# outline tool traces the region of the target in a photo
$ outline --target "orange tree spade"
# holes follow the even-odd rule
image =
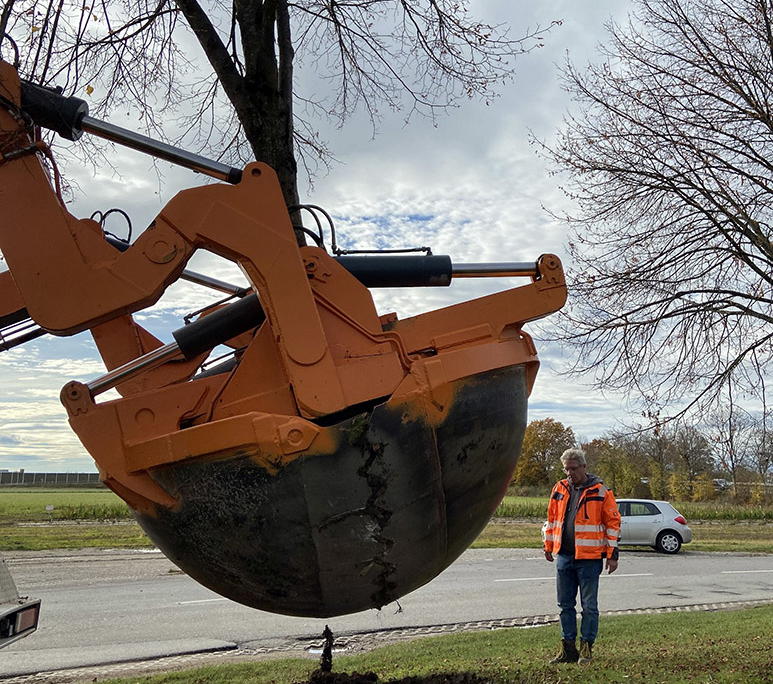
[[[66,4],[58,0],[6,0],[0,16],[0,36],[7,32],[19,46],[22,76],[37,83],[61,85],[67,93],[87,98],[93,114],[106,118],[113,110],[134,112],[148,133],[240,165],[257,158],[275,168],[288,206],[298,204],[298,162],[310,174],[333,159],[314,123],[326,118],[341,126],[355,111],[365,111],[375,133],[383,108],[432,117],[464,98],[491,98],[496,87],[512,77],[514,57],[541,45],[543,31],[538,28],[512,39],[508,27],[474,19],[467,0],[232,0],[103,0],[93,3]]]

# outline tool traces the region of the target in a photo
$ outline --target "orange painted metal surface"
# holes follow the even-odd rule
[[[85,384],[72,381],[61,392],[71,425],[99,467],[103,482],[129,503],[149,535],[187,572],[212,588],[249,605],[296,615],[330,615],[382,605],[431,579],[467,547],[496,507],[513,472],[525,426],[526,402],[539,366],[535,346],[521,326],[558,310],[567,299],[560,259],[548,254],[538,259],[537,273],[527,285],[401,320],[393,314],[379,315],[368,289],[321,248],[298,246],[274,171],[260,163],[247,166],[238,185],[218,184],[182,191],[165,206],[151,226],[123,253],[109,245],[95,222],[73,218],[54,191],[33,143],[37,134],[12,107],[0,107],[0,244],[13,276],[0,276],[0,312],[26,309],[37,324],[59,336],[90,329],[109,371],[162,345],[133,320],[131,314],[153,304],[178,276],[196,249],[205,249],[239,264],[257,295],[267,320],[245,336],[235,363],[218,373],[196,375],[204,354],[183,363],[166,364],[117,385],[122,398],[97,402]],[[19,105],[19,80],[11,66],[0,62],[0,96]],[[294,568],[280,581],[282,563]]]

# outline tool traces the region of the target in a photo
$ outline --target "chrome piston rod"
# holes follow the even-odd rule
[[[182,356],[182,352],[177,342],[173,342],[156,349],[101,376],[86,384],[90,394],[93,397],[106,391],[144,372],[160,366],[169,361]]]
[[[129,130],[94,118],[87,115],[80,120],[80,128],[84,131],[105,139],[177,164],[193,170],[233,184],[238,183],[242,175],[242,170],[162,142]]]
[[[538,274],[538,267],[536,262],[505,262],[503,263],[463,263],[453,264],[452,271],[452,277],[457,278],[500,277],[536,277]]]

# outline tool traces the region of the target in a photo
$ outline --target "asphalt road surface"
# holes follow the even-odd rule
[[[295,647],[317,641],[327,623],[337,636],[444,625],[526,618],[555,619],[554,569],[538,550],[488,549],[470,550],[434,581],[385,608],[325,620],[280,616],[247,608],[214,594],[184,575],[158,552],[90,551],[43,553],[5,553],[20,593],[43,599],[39,631],[0,651],[0,678],[179,654],[235,649],[264,650]],[[600,607],[602,612],[773,600],[773,559],[769,556],[684,552],[668,557],[647,550],[623,551],[617,573],[601,576]]]

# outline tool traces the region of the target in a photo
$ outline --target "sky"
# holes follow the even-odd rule
[[[592,61],[609,19],[625,20],[630,0],[472,0],[471,9],[481,20],[510,23],[514,37],[532,27],[562,21],[545,35],[544,47],[518,58],[516,77],[489,103],[467,102],[433,122],[416,117],[407,126],[401,113],[386,114],[375,138],[366,119],[356,118],[339,131],[320,121],[321,132],[338,160],[329,172],[301,189],[302,200],[325,208],[335,217],[339,241],[358,248],[397,248],[430,245],[434,253],[450,255],[455,262],[533,261],[542,253],[557,253],[568,267],[566,227],[546,213],[572,209],[560,189],[561,178],[552,175],[529,141],[530,134],[550,142],[572,103],[560,84],[558,68],[568,54],[577,65]],[[59,401],[59,390],[70,380],[88,381],[105,371],[88,333],[69,338],[44,337],[0,355],[0,469],[34,472],[94,472],[94,463],[67,424],[66,413]],[[201,184],[201,178],[184,169],[164,167],[165,183],[160,186],[150,158],[135,152],[118,150],[112,155],[117,171],[66,167],[65,174],[80,187],[68,209],[77,216],[88,216],[95,210],[118,206],[129,212],[135,226],[145,226],[178,189]],[[568,362],[558,344],[542,341],[532,328],[527,327],[535,335],[542,365],[529,404],[529,421],[551,417],[572,428],[579,439],[590,440],[630,420],[623,396],[604,396],[578,379],[561,375]],[[374,290],[378,312],[394,311],[404,317],[524,283],[512,280],[464,279],[442,289]],[[170,331],[182,325],[181,316],[202,304],[202,290],[186,285],[174,285],[155,308],[135,316],[165,343],[171,341]],[[231,282],[243,282],[233,265],[195,257],[188,267]]]

